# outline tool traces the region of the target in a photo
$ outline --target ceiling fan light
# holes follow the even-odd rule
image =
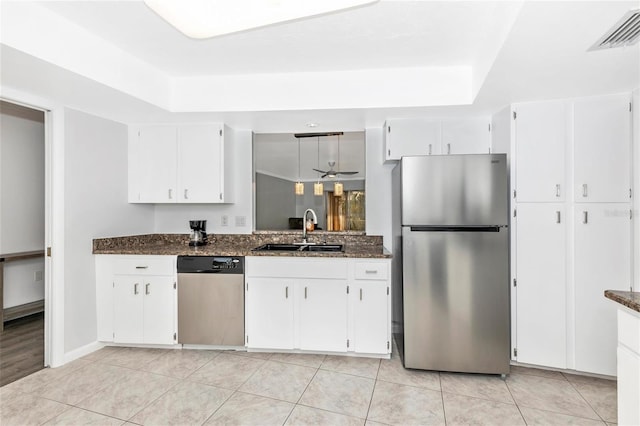
[[[299,182],[296,182],[294,186],[295,194],[298,195],[304,195],[304,185],[303,183],[298,181]]]
[[[318,183],[314,183],[314,195],[317,196],[322,196],[324,192],[324,187],[322,182],[316,182]]]
[[[342,183],[340,182],[336,182],[334,185],[334,196],[342,196],[343,194],[343,190],[344,188]]]

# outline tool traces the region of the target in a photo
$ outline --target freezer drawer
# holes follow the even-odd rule
[[[510,339],[508,241],[509,235],[507,227],[495,228],[493,232],[467,230],[427,232],[412,231],[404,226],[402,231],[403,261],[404,339],[404,364],[406,368],[447,371],[499,374],[509,373]]]

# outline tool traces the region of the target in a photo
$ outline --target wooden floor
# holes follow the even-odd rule
[[[43,368],[44,368],[44,312],[26,317],[10,321],[4,323],[4,329],[0,335],[0,387],[26,376]]]

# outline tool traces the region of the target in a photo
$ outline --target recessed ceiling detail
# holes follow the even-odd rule
[[[590,51],[604,49],[628,46],[634,44],[640,40],[640,9],[629,11],[608,31],[589,49]]]

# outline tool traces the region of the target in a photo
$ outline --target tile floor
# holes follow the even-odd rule
[[[108,347],[59,368],[43,370],[0,388],[0,424],[5,426],[38,424],[55,425],[101,424],[184,425],[246,424],[273,425],[379,425],[483,424],[492,425],[601,425],[616,423],[616,383],[612,381],[515,366],[506,381],[493,376],[414,371],[405,370],[396,354],[389,360],[316,355],[272,354],[183,350],[143,349]]]

